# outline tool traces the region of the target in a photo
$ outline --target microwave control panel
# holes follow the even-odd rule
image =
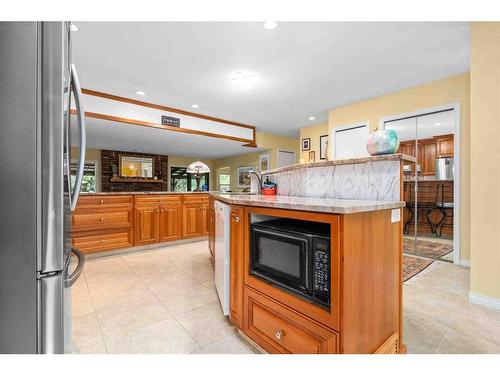
[[[330,274],[330,266],[329,251],[326,249],[320,249],[316,246],[314,253],[314,261],[313,284],[313,288],[316,295],[321,295],[327,297],[329,300]]]

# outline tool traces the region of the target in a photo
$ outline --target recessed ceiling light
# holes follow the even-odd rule
[[[264,23],[264,27],[269,30],[273,30],[277,28],[278,27],[278,23],[275,21],[267,21]]]
[[[192,104],[192,108],[199,108],[199,105],[195,104]]]
[[[70,28],[70,30],[74,32],[78,31],[78,28],[75,24],[71,23]]]
[[[145,92],[141,90],[137,90],[136,93],[136,94],[141,96],[145,96],[146,94]]]
[[[309,119],[310,121],[314,121],[316,118],[314,116],[310,116]]]
[[[257,76],[256,75],[256,74],[252,72],[237,70],[231,75],[229,79],[234,82],[238,82],[249,81]]]

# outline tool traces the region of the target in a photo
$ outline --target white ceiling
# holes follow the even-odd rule
[[[74,32],[74,57],[83,87],[188,110],[256,126],[259,131],[296,137],[300,127],[327,121],[327,111],[332,108],[433,80],[469,71],[469,23],[434,22],[430,23],[412,22],[400,23],[338,22],[322,23],[300,22],[280,23],[276,30],[266,30],[262,23],[208,22],[189,23],[185,22],[76,22],[79,31]],[[237,70],[254,73],[252,85],[238,85],[229,78]],[[93,137],[97,142],[115,144],[122,134],[101,130],[100,136],[108,138]],[[202,148],[190,149],[191,153],[202,153],[208,151],[204,141]],[[125,139],[121,149],[129,149],[134,140]],[[130,131],[140,133],[150,129],[139,127]],[[135,90],[144,90],[148,95],[139,97]],[[190,108],[193,103],[199,104],[199,109]],[[308,121],[309,116],[316,116],[316,121]],[[237,147],[239,152],[247,152],[246,148]],[[218,153],[225,154],[225,150],[219,148]]]
[[[103,149],[125,151],[173,155],[184,157],[197,157],[203,159],[215,159],[240,154],[251,153],[264,149],[260,148],[242,147],[242,143],[223,139],[197,135],[188,135],[181,133],[111,121],[86,117],[87,139],[87,148]],[[78,141],[77,120],[72,116],[72,126],[71,131],[72,145],[76,146]]]

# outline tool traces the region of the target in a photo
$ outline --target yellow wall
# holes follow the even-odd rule
[[[328,135],[328,123],[320,124],[301,128],[300,131],[299,143],[300,151],[300,156],[301,162],[308,162],[309,158],[309,151],[302,151],[302,139],[306,138],[310,138],[310,142],[311,147],[310,151],[315,151],[315,161],[320,161],[320,136],[324,135]],[[327,151],[327,155],[329,155],[328,150]]]
[[[500,173],[499,167],[500,163],[500,22],[481,23],[471,23],[471,70],[470,74],[471,92],[471,250],[471,272],[470,276],[471,292],[485,296],[500,299]]]
[[[269,154],[270,158],[270,168],[276,168],[277,164],[277,153],[278,149],[284,149],[296,152],[296,162],[298,162],[298,155],[299,149],[298,144],[298,140],[294,138],[279,136],[266,133],[256,132],[256,143],[259,148],[264,148],[265,150],[252,153],[213,160],[214,171],[216,172],[218,168],[229,167],[230,169],[231,181],[231,191],[242,191],[237,185],[238,174],[237,169],[243,166],[254,166],[255,168],[259,168],[259,156],[263,154]],[[217,183],[213,187],[216,191],[218,188]],[[216,173],[214,173],[214,181],[216,178]]]
[[[368,120],[372,131],[378,127],[380,118],[424,109],[436,106],[460,102],[461,136],[460,155],[461,169],[461,198],[460,203],[461,225],[460,229],[461,257],[464,261],[470,259],[470,165],[470,131],[469,118],[470,100],[469,73],[454,76],[374,98],[333,109],[329,113],[329,134],[333,128],[354,123],[358,123]]]

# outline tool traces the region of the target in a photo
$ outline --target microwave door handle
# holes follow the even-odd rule
[[[83,104],[81,88],[75,65],[71,63],[71,86],[74,90],[75,102],[77,114],[77,119],[79,131],[79,158],[77,167],[77,171],[74,188],[71,195],[71,211],[75,210],[77,202],[79,197],[81,186],[84,170],[86,147],[86,139],[85,116]]]

